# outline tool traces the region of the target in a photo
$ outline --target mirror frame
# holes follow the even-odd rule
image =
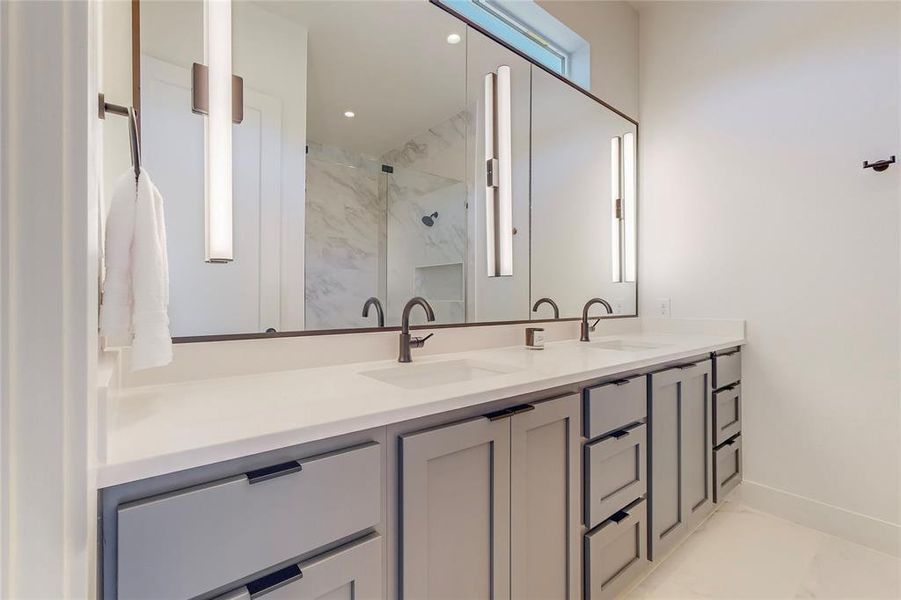
[[[636,131],[636,154],[638,157],[641,141],[639,122],[572,81],[542,65],[524,53],[452,9],[438,0],[427,0],[430,4],[447,13],[525,60],[533,67],[537,67],[611,111],[635,125]],[[173,343],[187,343],[261,339],[272,339],[293,337],[401,331],[401,326],[287,331],[206,335],[173,337]],[[140,134],[141,94],[141,49],[140,10],[141,0],[131,0],[132,40],[132,101],[137,114],[137,125]],[[409,328],[415,330],[478,327],[580,321],[581,317],[566,317],[557,319],[535,319],[416,325]],[[636,269],[635,314],[605,316],[604,319],[627,319],[639,317],[639,249],[640,229],[636,226]],[[636,215],[640,204],[640,160],[636,160]]]

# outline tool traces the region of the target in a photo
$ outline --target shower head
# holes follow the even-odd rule
[[[438,212],[435,212],[430,215],[422,216],[421,220],[424,225],[428,227],[433,227],[434,223],[438,216]]]

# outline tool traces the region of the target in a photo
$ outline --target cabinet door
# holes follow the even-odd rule
[[[474,419],[401,437],[400,458],[402,479],[400,504],[401,540],[401,597],[410,599],[445,598],[510,598],[510,419],[491,420],[481,417]]]
[[[517,599],[538,598],[574,599],[581,596],[580,579],[579,538],[581,531],[579,520],[580,460],[580,397],[576,394],[535,404],[533,410],[514,415],[511,419],[511,470],[512,521],[511,541],[512,597]]]
[[[651,432],[651,478],[650,482],[651,514],[651,559],[660,558],[689,531],[695,527],[713,507],[712,480],[712,414],[710,398],[711,361],[707,360],[701,362],[651,374],[650,424]]]

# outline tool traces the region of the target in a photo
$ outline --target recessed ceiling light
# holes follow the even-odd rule
[[[355,113],[352,111],[346,111],[345,110],[344,115],[346,118],[353,118],[355,117]]]
[[[451,33],[453,34],[448,35],[446,39],[447,43],[452,44],[456,44],[460,42],[461,41],[461,37],[460,35],[456,33]]]

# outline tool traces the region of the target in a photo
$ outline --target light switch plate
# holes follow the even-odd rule
[[[670,298],[659,298],[657,301],[657,316],[661,318],[671,318],[671,302]]]

